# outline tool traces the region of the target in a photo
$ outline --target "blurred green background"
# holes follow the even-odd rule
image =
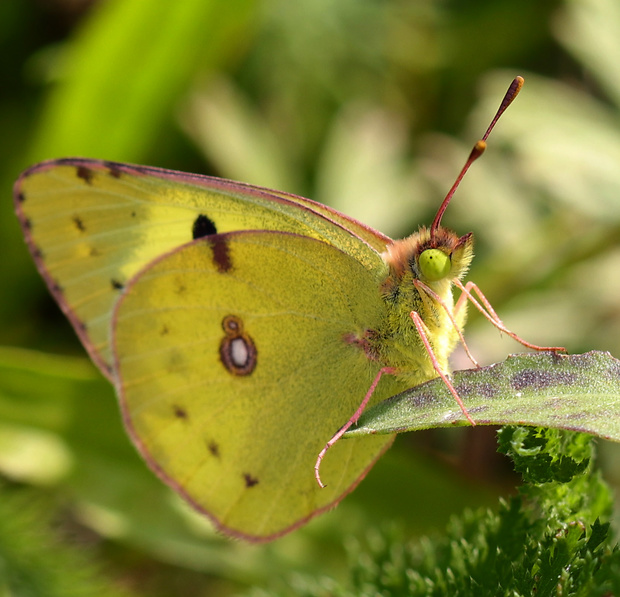
[[[5,282],[0,287],[0,511],[15,498],[33,506],[37,526],[51,525],[61,544],[77,545],[100,564],[105,583],[137,595],[227,595],[294,580],[299,574],[345,576],[344,545],[380,525],[395,523],[411,537],[441,530],[449,516],[467,506],[491,505],[514,489],[514,480],[496,454],[492,429],[412,434],[402,437],[356,491],[335,510],[272,545],[251,546],[219,537],[152,476],[124,436],[112,388],[97,374],[35,271],[12,211],[11,186],[21,170],[38,160],[79,155],[139,163],[216,175],[293,192],[327,203],[397,238],[429,222],[474,143],[484,131],[511,79],[519,73],[526,78],[524,89],[491,136],[488,151],[467,176],[443,222],[460,233],[475,232],[476,258],[470,274],[511,329],[535,344],[566,346],[570,353],[604,349],[620,356],[620,5],[616,0],[473,0],[465,2],[385,0],[179,0],[162,4],[143,0],[1,0],[0,5],[0,186],[0,251]],[[472,351],[484,365],[501,359],[520,348],[473,313],[466,334]],[[611,483],[620,482],[616,447],[601,442],[601,459]],[[454,367],[469,366],[457,352]]]

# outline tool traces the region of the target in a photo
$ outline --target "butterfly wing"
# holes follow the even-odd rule
[[[147,167],[84,159],[65,159],[38,164],[22,174],[15,187],[16,209],[32,254],[53,295],[71,322],[93,360],[107,377],[114,378],[109,341],[110,319],[113,307],[127,281],[153,259],[200,236],[237,230],[262,229],[297,233],[322,240],[342,250],[369,267],[374,267],[389,238],[346,216],[312,201],[284,193],[215,178]]]
[[[337,503],[356,484],[392,440],[388,435],[339,442],[328,452],[320,472],[328,488],[319,489],[312,470],[319,451],[358,407],[380,367],[353,340],[380,326],[385,313],[377,282],[385,271],[370,270],[354,258],[324,242],[294,234],[258,231],[216,235],[192,242],[152,262],[129,283],[117,305],[113,320],[113,343],[117,373],[117,386],[127,427],[144,458],[161,477],[227,533],[255,540],[273,539]],[[391,376],[384,376],[372,398],[373,404],[403,389]]]

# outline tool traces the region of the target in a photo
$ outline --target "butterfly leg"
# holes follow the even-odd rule
[[[465,406],[449,378],[442,370],[435,355],[427,335],[426,327],[420,316],[416,311],[412,311],[410,315],[419,334],[430,358],[434,369],[444,382],[460,407],[466,419],[470,422],[473,427],[477,424],[475,422],[471,417]]]
[[[428,286],[419,280],[414,279],[413,283],[417,289],[422,291],[432,298],[444,309],[459,337],[459,340],[472,364],[478,369],[480,366],[470,351],[465,339],[462,331],[456,320],[456,316],[461,308],[460,302],[457,303],[453,310],[450,309],[443,299]]]
[[[501,320],[485,296],[475,283],[470,281],[464,286],[459,280],[454,280],[455,285],[459,287],[461,291],[461,295],[458,300],[455,309],[460,307],[461,301],[469,300],[497,329],[506,334],[524,346],[533,350],[542,351],[565,352],[566,349],[562,347],[542,347],[528,342],[521,338],[516,334],[508,329]],[[479,302],[473,295],[474,292],[478,296]]]
[[[318,455],[315,465],[315,477],[319,486],[323,488],[327,486],[321,481],[320,474],[320,467],[322,460],[329,449],[332,446],[341,438],[352,425],[356,423],[364,410],[369,400],[373,394],[383,374],[390,374],[395,372],[391,367],[383,367],[376,375],[370,387],[360,405],[349,421],[342,426],[339,430],[327,443]]]

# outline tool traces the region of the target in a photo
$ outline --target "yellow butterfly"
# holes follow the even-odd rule
[[[251,540],[268,541],[296,528],[332,506],[353,489],[391,442],[393,437],[380,436],[336,442],[338,429],[346,429],[366,404],[374,404],[419,383],[442,375],[468,419],[474,423],[447,377],[449,355],[460,338],[471,288],[460,283],[472,259],[472,234],[459,237],[440,226],[441,218],[455,185],[431,225],[398,242],[344,215],[301,197],[221,179],[154,168],[87,159],[61,159],[35,165],[22,174],[15,186],[16,209],[37,267],[95,363],[116,387],[126,428],[151,468],[198,510],[208,515],[223,532]],[[495,120],[517,93],[523,80],[516,78]],[[480,140],[461,175],[485,147]],[[455,304],[451,289],[455,282],[464,292]],[[491,309],[489,317],[501,328],[501,323]]]

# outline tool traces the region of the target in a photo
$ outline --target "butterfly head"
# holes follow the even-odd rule
[[[473,257],[473,237],[472,233],[459,237],[453,232],[441,226],[442,217],[467,171],[470,167],[485,151],[487,138],[503,113],[518,94],[523,84],[523,77],[515,77],[502,101],[498,110],[483,136],[474,146],[464,166],[440,206],[430,228],[423,227],[416,233],[405,239],[395,242],[388,246],[382,256],[389,268],[389,275],[384,285],[384,289],[389,292],[394,288],[401,285],[409,274],[428,285],[443,288],[455,279],[460,279],[465,275]]]
[[[454,279],[461,279],[466,273],[473,257],[473,234],[469,233],[460,237],[450,230],[440,227],[433,234],[431,229],[422,226],[419,231],[404,239],[394,242],[388,246],[383,254],[383,258],[389,268],[392,284],[399,285],[405,277],[411,276],[431,286],[440,286]]]

